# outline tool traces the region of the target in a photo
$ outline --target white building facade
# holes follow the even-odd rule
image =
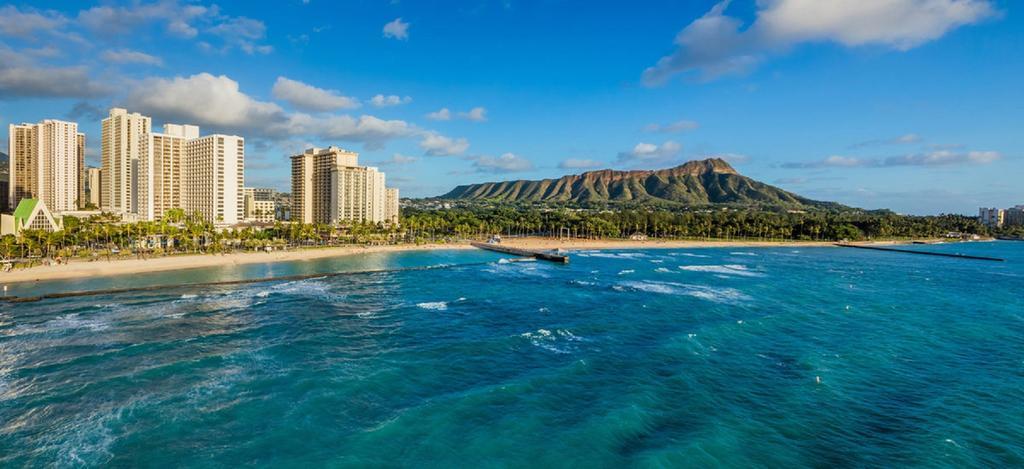
[[[138,113],[131,113],[121,108],[112,108],[108,117],[102,120],[101,152],[102,170],[100,205],[103,210],[122,214],[138,213],[137,175],[139,160],[142,156],[141,146],[143,142],[143,137],[151,133],[151,119]]]
[[[84,159],[84,134],[79,133],[77,123],[55,120],[45,120],[36,124],[9,125],[9,175],[8,198],[10,209],[14,209],[22,199],[39,199],[51,210],[57,212],[77,210],[79,202],[80,188],[83,183],[80,164]]]
[[[244,218],[244,200],[242,192],[244,185],[244,138],[237,136],[214,134],[190,140],[185,144],[185,155],[182,169],[184,176],[184,192],[183,209],[189,214],[198,213],[207,221],[217,224],[231,225],[241,222]]]

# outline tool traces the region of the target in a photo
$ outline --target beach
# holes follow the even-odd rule
[[[227,254],[190,254],[161,257],[87,261],[73,260],[66,264],[56,265],[43,265],[0,273],[0,283],[12,283],[71,279],[100,276],[112,276],[221,266],[311,260],[370,253],[439,250],[454,250],[475,249],[467,243],[426,244],[419,245],[409,244],[374,246],[350,246],[319,248],[311,248],[269,252],[239,252]],[[755,241],[687,240],[613,240],[563,239],[536,237],[506,238],[502,244],[529,250],[549,250],[560,249],[573,250],[710,248],[721,247],[820,247],[831,246],[833,242],[819,241]]]

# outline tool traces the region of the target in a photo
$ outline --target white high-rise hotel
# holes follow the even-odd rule
[[[120,108],[111,108],[108,118],[102,120],[101,160],[102,160],[100,205],[103,210],[118,213],[138,213],[137,186],[138,182],[137,171],[139,160],[142,155],[141,146],[144,136],[151,133],[151,119],[138,113],[132,113]]]
[[[77,123],[55,120],[45,120],[37,124],[9,124],[9,200],[11,210],[23,199],[32,198],[42,200],[52,211],[65,211],[76,210],[85,200],[80,200],[84,181],[81,166],[84,160],[85,135],[78,132]]]
[[[304,223],[336,223],[350,221],[378,223],[397,221],[397,210],[398,194],[396,188],[389,194],[385,186],[385,175],[373,167],[358,166],[358,153],[334,147],[325,149],[311,148],[300,154],[292,156],[292,220]]]
[[[125,214],[134,214],[143,220],[161,220],[169,209],[182,208],[187,214],[198,213],[208,221],[219,224],[235,224],[243,220],[244,141],[242,137],[218,134],[200,137],[198,126],[188,125],[165,124],[163,133],[152,133],[150,118],[115,107],[103,122],[103,158],[101,207],[105,210]]]

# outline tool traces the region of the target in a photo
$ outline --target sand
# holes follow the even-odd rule
[[[474,249],[467,243],[444,244],[369,246],[353,246],[276,251],[270,253],[248,252],[225,254],[210,254],[180,255],[142,259],[135,259],[83,261],[77,260],[61,265],[39,266],[0,273],[0,284],[37,281],[73,279],[87,277],[119,275],[233,265],[309,260],[352,255],[364,253],[464,249]],[[831,242],[783,242],[725,241],[660,241],[556,239],[555,238],[506,238],[502,244],[533,250],[566,249],[629,249],[733,247],[832,246]]]

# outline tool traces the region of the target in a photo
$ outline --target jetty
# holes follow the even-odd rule
[[[970,255],[955,253],[947,253],[912,250],[891,248],[887,247],[862,245],[863,244],[838,243],[834,244],[840,247],[862,249],[889,252],[944,257],[964,259],[1001,262],[1005,262],[1005,259],[992,257]]]
[[[507,254],[523,257],[531,257],[535,259],[559,263],[569,263],[569,256],[560,254],[542,251],[535,251],[507,246],[496,243],[492,243],[472,242],[471,245],[480,249]]]

